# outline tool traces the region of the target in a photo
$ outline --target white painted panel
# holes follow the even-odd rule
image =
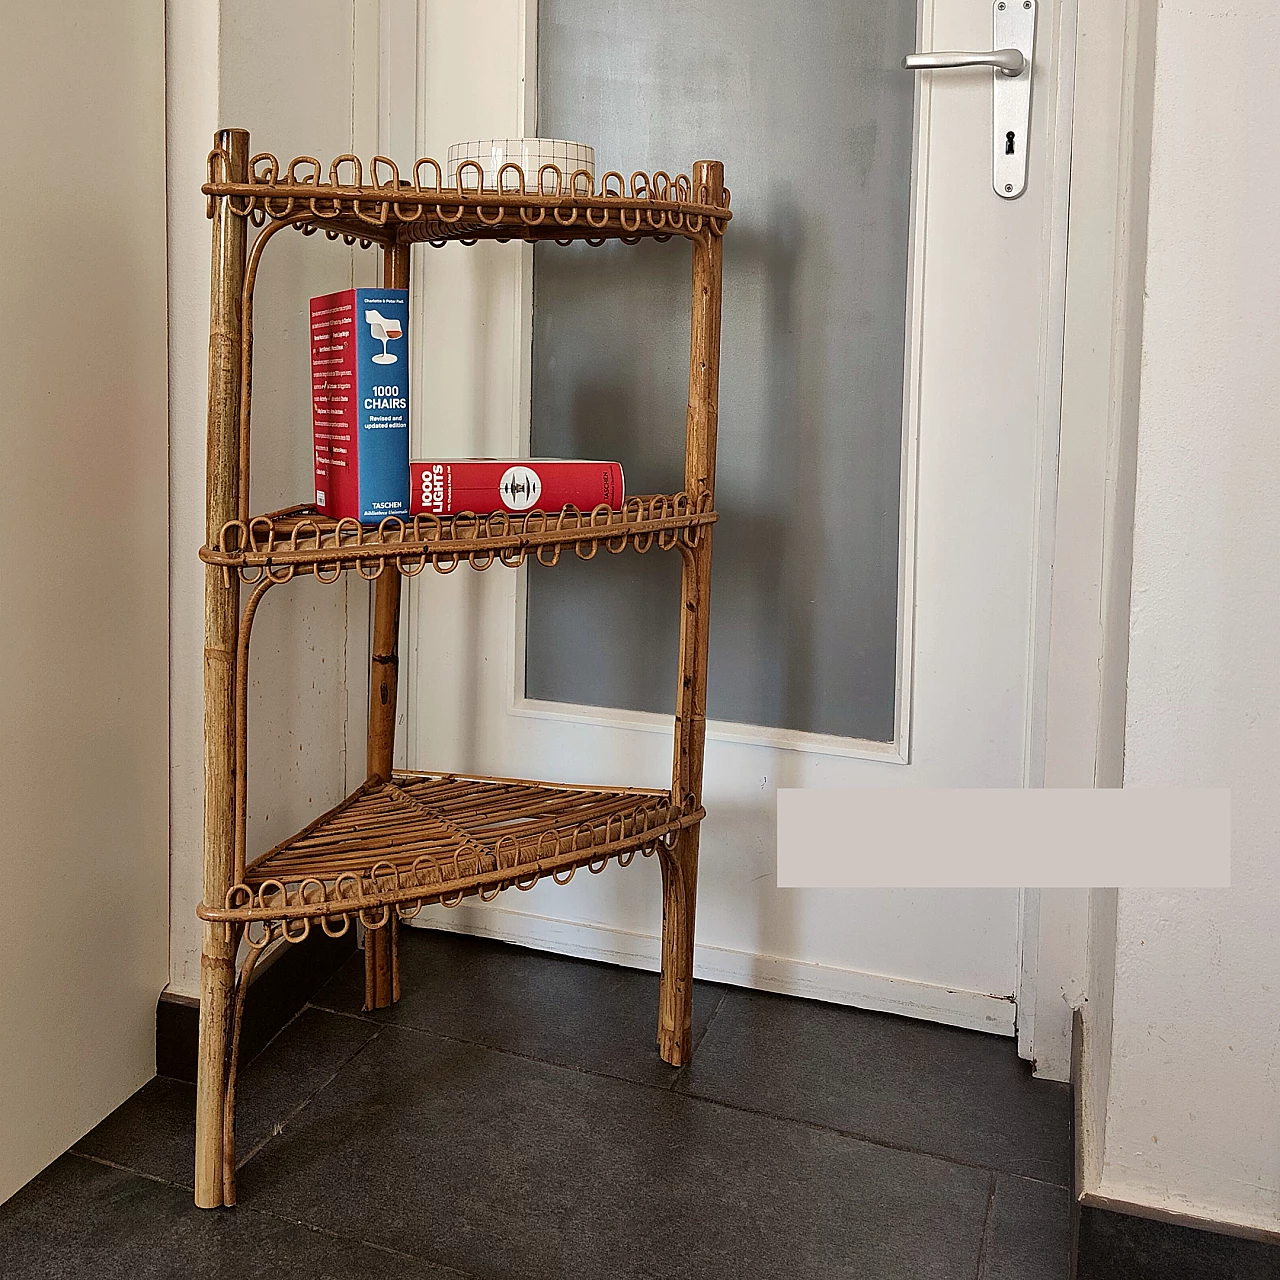
[[[4,14],[5,72],[0,85],[8,179],[0,192],[0,366],[4,419],[0,435],[0,543],[7,556],[0,582],[0,645],[6,675],[0,686],[0,812],[0,884],[0,1200],[4,1200],[154,1074],[155,1004],[166,977],[167,787],[167,636],[164,33],[162,9],[146,0],[119,0],[109,5],[9,5]],[[65,529],[66,543],[35,553],[33,541]]]
[[[172,391],[172,860],[170,990],[198,995],[201,928],[194,911],[201,897],[203,568],[196,553],[203,540],[210,229],[200,188],[214,128],[247,127],[252,151],[271,151],[284,160],[306,153],[328,160],[350,150],[369,157],[377,147],[378,7],[345,0],[299,0],[262,6],[249,0],[209,0],[199,5],[171,6],[169,49],[170,257]],[[250,673],[249,852],[251,858],[300,828],[363,780],[369,587],[356,579],[326,587],[308,579],[272,589],[256,617]],[[312,295],[380,280],[378,254],[288,232],[275,237],[263,255],[255,298],[252,510],[256,513],[310,500],[312,493],[308,303]]]

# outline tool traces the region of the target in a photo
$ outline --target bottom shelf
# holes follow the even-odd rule
[[[316,919],[331,933],[342,933],[356,915],[371,929],[385,925],[392,911],[406,919],[433,901],[452,905],[474,894],[487,900],[509,886],[528,888],[548,874],[565,883],[581,865],[598,872],[614,857],[626,866],[638,851],[646,857],[704,816],[702,808],[678,809],[668,791],[584,788],[551,783],[454,774],[395,772],[390,781],[372,780],[298,833],[255,860],[219,906],[201,905],[197,913],[204,920],[267,926],[251,943],[265,942],[275,921],[287,937],[300,942]]]

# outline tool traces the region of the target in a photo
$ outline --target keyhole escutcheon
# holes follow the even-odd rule
[[[1005,154],[1011,156],[1015,154],[1015,134],[1013,130],[1006,133],[1005,148]]]

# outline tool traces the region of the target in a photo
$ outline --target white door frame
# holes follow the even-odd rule
[[[1107,43],[1117,24],[1107,0],[1066,0],[1059,13],[1058,42],[1063,61],[1050,110],[1055,146],[1074,148],[1070,166],[1061,163],[1044,227],[1060,297],[1041,341],[1048,352],[1066,351],[1064,362],[1047,358],[1039,424],[1042,484],[1035,589],[1026,785],[1072,785],[1072,778],[1097,776],[1099,740],[1081,732],[1081,721],[1102,704],[1103,666],[1094,663],[1096,686],[1093,699],[1056,696],[1069,669],[1077,694],[1090,657],[1080,634],[1097,630],[1097,601],[1081,600],[1059,587],[1062,565],[1097,559],[1107,531],[1097,512],[1097,477],[1107,486],[1114,442],[1086,429],[1080,418],[1060,418],[1059,409],[1102,387],[1111,394],[1111,371],[1075,357],[1087,334],[1072,331],[1065,317],[1068,294],[1073,317],[1088,305],[1098,311],[1097,289],[1084,298],[1075,263],[1110,249],[1115,220],[1103,209],[1081,209],[1083,200],[1098,201],[1082,178],[1116,173],[1119,138],[1108,139],[1092,127],[1085,152],[1073,132],[1074,86],[1088,84],[1088,103],[1121,101],[1127,69]],[[1019,1051],[1047,1075],[1066,1078],[1071,1004],[1080,990],[1084,966],[1083,896],[1072,892],[1026,890],[1022,895],[1017,995]],[[426,154],[431,87],[421,81],[429,0],[381,0],[380,119],[383,147],[400,159],[411,118],[415,154]],[[512,714],[604,724],[669,734],[670,717],[542,703],[523,697],[522,673],[514,658],[523,639],[523,573],[508,612],[506,685]],[[719,723],[708,725],[708,738],[891,761],[905,759],[909,750],[909,698],[893,744],[871,744],[824,736]],[[522,0],[514,105],[522,128],[535,118],[536,0]],[[904,518],[902,599],[910,602],[914,503],[914,423],[904,434]],[[515,420],[528,426],[529,335],[521,329],[516,338],[521,376],[509,392],[516,398]],[[415,727],[413,678],[409,674],[401,716],[400,753],[410,760]],[[1066,491],[1057,473],[1060,443],[1077,479],[1084,472],[1096,482]],[[902,689],[909,691],[910,609],[903,614]],[[412,653],[419,642],[413,608],[407,608],[405,653]],[[525,247],[520,288],[525,303],[532,287],[531,251]],[[548,935],[547,944],[577,950],[569,940]],[[1070,211],[1073,257],[1068,263],[1066,229]],[[486,19],[478,6],[470,8],[470,20],[482,25]],[[1099,111],[1094,105],[1085,119],[1093,126]],[[404,54],[409,48],[417,55],[412,65]],[[929,90],[922,86],[920,111]]]
[[[1075,91],[1054,573],[1047,695],[1044,785],[1068,787],[1122,786],[1141,342],[1157,0],[1077,0]],[[1070,1068],[1070,1010],[1083,1006],[1092,933],[1097,929],[1105,952],[1108,900],[1114,921],[1113,895],[1092,890],[1043,890],[1032,1010],[1034,1054],[1056,1079],[1068,1079]],[[1091,900],[1103,907],[1098,919],[1091,915]]]

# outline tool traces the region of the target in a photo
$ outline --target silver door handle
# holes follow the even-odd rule
[[[1026,189],[1035,28],[1038,0],[992,0],[992,50],[988,52],[927,52],[907,54],[901,66],[912,71],[989,65],[992,69],[992,177],[995,193],[1005,200],[1016,199]]]
[[[1021,51],[1015,48],[1007,48],[984,52],[924,52],[908,54],[903,58],[902,65],[905,70],[934,70],[978,66],[992,66],[1008,77],[1016,77],[1023,72],[1027,64],[1027,59]]]

